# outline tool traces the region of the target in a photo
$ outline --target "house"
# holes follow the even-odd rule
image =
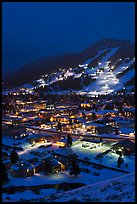
[[[34,107],[38,110],[43,109],[47,108],[46,107],[46,103],[45,102],[43,103],[39,102],[35,102],[31,105]]]
[[[96,120],[96,123],[99,124],[109,125],[114,126],[116,125],[116,120],[113,118],[98,118],[100,119]]]
[[[125,140],[122,140],[118,142],[113,145],[112,144],[112,149],[117,153],[119,154],[121,151],[123,155],[130,155],[135,152],[135,143],[127,139],[123,139]]]
[[[38,117],[44,119],[49,120],[50,122],[50,118],[52,114],[48,111],[50,110],[43,109],[40,109],[38,112]]]
[[[42,168],[41,163],[37,157],[34,157],[34,158],[26,160],[29,164],[30,162],[30,166],[31,164],[34,168],[34,174],[42,170]]]
[[[3,135],[20,136],[19,135],[26,132],[26,127],[25,127],[21,125],[15,126],[17,125],[9,125],[9,127],[3,130],[2,134],[3,132]]]
[[[31,144],[39,143],[43,143],[47,142],[48,139],[52,137],[51,136],[46,134],[32,134],[28,139],[27,137],[27,142],[29,142]]]
[[[61,139],[59,140],[54,142],[53,145],[58,145],[60,147],[66,147],[67,145],[67,139]]]
[[[54,155],[55,159],[59,160],[58,161],[61,165],[61,170],[64,171],[68,169],[70,165],[70,163],[67,157],[62,155],[58,155],[56,154]]]
[[[56,160],[53,156],[50,156],[43,158],[41,161],[43,169],[46,175],[46,173],[52,173],[53,173],[53,174],[58,172],[61,171],[61,164],[57,161],[59,160]]]
[[[122,112],[122,116],[123,115],[126,117],[130,118],[134,118],[135,120],[135,108],[123,108]]]
[[[89,131],[93,134],[99,134],[112,132],[113,130],[111,125],[107,125],[99,124],[91,122],[87,122],[85,123],[84,123],[83,127],[88,131]]]
[[[64,123],[67,123],[65,124],[69,123],[69,120],[70,116],[66,114],[67,115],[60,115],[55,117],[54,119],[57,123],[57,121]]]
[[[34,125],[38,126],[41,125],[42,121],[42,119],[37,117],[36,118],[30,121],[32,126],[33,125],[36,126]]]
[[[46,110],[54,110],[55,109],[54,104],[46,104]]]
[[[26,177],[33,176],[34,174],[34,168],[30,163],[26,162],[20,162],[22,163],[18,163],[11,166],[10,171],[11,176],[16,177]]]
[[[84,102],[80,104],[80,107],[84,109],[89,108],[91,108],[91,103],[85,102]]]

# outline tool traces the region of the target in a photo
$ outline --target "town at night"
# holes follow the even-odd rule
[[[130,24],[134,19],[134,2],[109,2],[99,3],[91,2],[51,2],[27,2],[2,2],[3,28],[3,64],[2,68],[3,72],[2,87],[2,202],[135,202],[135,57],[134,26]],[[82,18],[93,27],[93,22],[88,20],[93,17],[93,13],[97,16],[94,20],[100,25],[102,30],[100,34],[92,34],[93,30],[89,28],[90,37],[86,38],[85,31],[82,35],[78,32],[79,38],[75,36],[75,25],[83,30],[84,23],[80,19]],[[106,27],[111,27],[110,21],[114,22],[113,13],[117,7],[117,18],[123,29],[121,36],[107,28],[104,38],[103,27],[98,21],[102,15],[102,21]],[[129,15],[127,22],[132,27],[125,33],[124,22],[121,13]],[[74,31],[74,39],[70,39],[65,21]],[[55,39],[50,38],[52,31],[50,22],[54,24]],[[63,39],[65,39],[65,32],[62,28],[66,29],[66,35],[69,43],[63,46]],[[73,24],[70,20],[67,12],[71,12],[74,19]],[[24,46],[30,50],[30,55],[24,53]],[[11,25],[15,26],[10,37],[7,32],[11,30]],[[31,31],[37,29],[37,40]],[[25,35],[23,35],[21,25],[27,29]],[[35,18],[34,11],[38,14],[36,24],[34,25]],[[91,6],[92,10],[96,9],[96,13],[90,11],[89,6]],[[111,18],[106,20],[107,11]],[[48,51],[47,47],[51,46],[52,52]],[[79,21],[75,15],[75,11],[79,17]],[[58,28],[63,34],[58,34]],[[52,18],[50,11],[54,11]],[[48,27],[44,28],[42,22]],[[100,14],[97,13],[104,7]],[[99,33],[98,28],[93,28]],[[82,11],[85,7],[88,11]],[[118,29],[118,25],[115,25],[115,29]],[[43,31],[45,34],[45,42],[43,34]],[[49,18],[49,21],[42,21]],[[28,30],[30,25],[32,30]],[[41,44],[37,46],[37,41]],[[26,11],[26,17],[23,16]],[[6,55],[9,60],[6,61]],[[18,45],[21,49],[19,52]],[[59,17],[64,16],[64,19]],[[14,47],[12,42],[15,42]],[[54,43],[52,46],[52,39]]]

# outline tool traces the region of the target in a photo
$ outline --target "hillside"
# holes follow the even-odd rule
[[[4,87],[9,88],[20,86],[31,87],[36,90],[43,91],[59,91],[70,90],[88,93],[95,95],[99,94],[106,94],[111,93],[131,84],[131,80],[133,81],[135,74],[135,44],[128,41],[124,41],[109,39],[103,39],[78,54],[66,54],[61,56],[57,56],[46,58],[42,58],[31,64],[26,66],[4,79]]]
[[[40,199],[39,199],[38,203],[39,201],[46,202],[135,202],[135,173],[131,173],[126,175],[107,180],[102,182],[102,181],[97,183],[86,186],[80,188],[65,192],[61,193],[55,194],[51,196]]]

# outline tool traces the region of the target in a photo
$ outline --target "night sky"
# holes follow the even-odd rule
[[[95,2],[97,3],[91,2],[49,2],[36,2],[22,2],[15,3],[3,2],[2,5],[2,65],[3,75],[12,72],[33,61],[41,57],[56,55],[73,52],[80,52],[88,47],[92,44],[104,38],[110,38],[134,41],[135,35],[134,37],[135,12],[134,8],[136,3],[122,2],[124,3],[116,2]]]

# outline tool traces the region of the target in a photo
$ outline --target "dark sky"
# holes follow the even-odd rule
[[[2,4],[2,69],[4,75],[15,70],[20,68],[24,65],[33,61],[41,57],[47,56],[58,55],[71,52],[80,52],[88,47],[92,44],[104,38],[111,38],[125,40],[130,40],[134,41],[135,7],[135,3],[133,2],[87,2],[31,2],[20,2],[16,3],[4,2]]]

